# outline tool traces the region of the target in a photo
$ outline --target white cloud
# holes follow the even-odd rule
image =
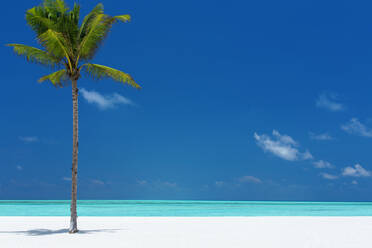
[[[333,140],[334,138],[327,133],[316,134],[311,132],[309,133],[310,139],[317,140],[325,141],[328,140]]]
[[[316,105],[317,107],[326,109],[333,112],[340,111],[344,110],[344,105],[336,101],[337,99],[337,95],[335,94],[331,94],[321,93],[316,100]]]
[[[110,95],[103,95],[93,90],[90,91],[83,88],[79,90],[81,92],[84,99],[89,103],[97,105],[98,108],[102,110],[113,108],[118,105],[122,104],[127,105],[134,105],[134,104],[130,99],[126,98],[121,95],[117,93],[114,93]]]
[[[217,187],[221,187],[225,185],[225,182],[221,181],[216,181],[215,184]]]
[[[326,168],[333,168],[334,166],[330,163],[326,161],[322,160],[317,161],[313,162],[314,167],[317,168],[321,169]]]
[[[281,135],[277,130],[273,130],[273,136],[274,136],[280,141],[285,144],[291,144],[295,146],[298,146],[297,142],[294,141],[290,136],[286,135]]]
[[[63,177],[62,180],[67,181],[71,181],[72,180],[71,177]]]
[[[350,166],[346,167],[342,170],[342,174],[343,176],[360,177],[367,177],[371,176],[371,172],[363,168],[360,164],[357,164],[353,166],[355,167]]]
[[[357,135],[365,137],[372,137],[372,129],[368,128],[360,122],[359,121],[357,118],[352,118],[349,122],[341,126],[342,127],[340,128],[348,133]]]
[[[22,171],[23,169],[23,167],[21,165],[17,165],[16,168],[18,171]]]
[[[142,185],[146,185],[148,182],[145,180],[137,180],[137,184]]]
[[[179,185],[177,183],[169,181],[164,181],[158,180],[154,181],[150,181],[142,179],[138,179],[137,181],[136,179],[136,184],[139,186],[154,190],[170,190],[168,189],[176,190],[180,189]]]
[[[26,143],[30,143],[37,142],[39,141],[38,137],[34,136],[20,136],[18,137],[22,142]]]
[[[259,146],[265,151],[270,152],[275,155],[283,159],[291,161],[312,159],[313,157],[309,151],[301,152],[298,149],[299,144],[290,137],[291,136],[286,135],[282,135],[277,131],[273,129],[273,138],[265,134],[259,135],[256,133],[254,133],[254,137],[256,141],[258,146]]]
[[[97,179],[93,179],[90,181],[94,184],[99,185],[104,185],[106,184],[102,181]]]
[[[259,178],[252,176],[244,176],[240,178],[239,177],[239,182],[244,183],[248,182],[249,183],[262,183],[262,182]]]
[[[177,187],[177,183],[167,182],[162,182],[162,185],[166,187],[172,188],[176,188]]]
[[[355,180],[354,179],[351,183],[354,185],[357,185],[359,183]]]
[[[322,173],[320,174],[324,179],[333,180],[334,180],[338,178],[338,176],[336,175],[331,174],[327,173]]]
[[[314,158],[311,153],[307,150],[305,152],[301,154],[303,160],[313,159]]]

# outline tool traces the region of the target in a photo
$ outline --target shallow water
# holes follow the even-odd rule
[[[169,201],[137,200],[80,200],[78,203],[78,215],[81,216],[195,216],[281,216],[372,216],[372,202],[304,202],[270,201],[179,201],[175,200]],[[19,200],[15,201],[7,200],[2,200],[0,203],[0,216],[69,216],[69,200]]]

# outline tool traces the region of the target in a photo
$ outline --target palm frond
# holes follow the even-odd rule
[[[79,27],[80,9],[80,5],[79,5],[75,3],[74,6],[74,8],[69,12],[67,17],[68,21],[67,24],[69,24],[68,27],[67,31],[69,34],[69,38],[73,46],[77,51],[77,47],[79,39],[78,34],[79,36]]]
[[[121,15],[112,17],[107,15],[103,13],[103,6],[99,4],[89,14],[85,17],[82,25],[80,29],[80,40],[79,56],[84,60],[91,59],[102,42],[106,37],[112,26],[116,21],[129,22],[131,18],[130,15]]]
[[[57,29],[56,31],[61,34],[66,42],[65,46],[69,49],[66,50],[70,51],[70,54],[76,54],[79,40],[78,38],[79,30],[79,16],[80,6],[76,3],[71,11],[63,13],[59,13],[59,16],[57,21],[56,22]]]
[[[77,26],[79,25],[80,11],[80,5],[79,5],[75,3],[74,6],[74,7],[70,13],[71,18],[73,19]]]
[[[39,36],[39,40],[49,53],[53,54],[53,56],[59,59],[61,59],[65,57],[68,61],[71,70],[72,70],[72,66],[71,61],[68,49],[70,48],[65,44],[67,43],[63,36],[61,34],[49,29],[49,30],[45,32],[41,35]]]
[[[98,14],[92,21],[89,26],[88,31],[84,37],[82,39],[80,45],[79,54],[82,59],[91,59],[94,55],[99,46],[104,39],[107,35],[115,19],[104,14]]]
[[[101,79],[107,77],[108,77],[114,80],[122,83],[126,83],[138,89],[142,88],[134,81],[134,79],[128,74],[123,72],[103,65],[87,63],[87,64],[82,65],[81,68],[85,68],[86,72],[91,76],[96,79]]]
[[[26,19],[27,23],[35,33],[39,36],[45,32],[49,29],[55,29],[55,24],[48,12],[42,7],[38,6],[28,10],[26,13]]]
[[[49,66],[55,66],[61,61],[51,55],[47,52],[43,50],[33,47],[21,44],[7,44],[7,46],[13,47],[14,52],[18,55],[23,56],[29,61],[32,62],[38,63]]]
[[[97,15],[102,14],[103,14],[103,5],[100,3],[88,14],[85,16],[80,28],[79,37],[81,39],[86,35],[92,22],[96,17]]]
[[[125,22],[129,22],[131,20],[131,16],[127,14],[126,15],[122,15],[116,16],[114,18],[121,21],[125,23]]]
[[[43,5],[43,6],[48,12],[53,14],[55,15],[62,14],[66,13],[69,9],[65,2],[62,0],[44,0]]]
[[[68,8],[64,1],[60,0],[45,0],[42,6],[38,6],[31,9],[26,12],[26,18],[27,22],[31,28],[35,31],[38,37],[44,34],[49,29],[61,34],[64,38],[67,43],[65,45],[69,47],[72,52],[76,46],[77,47],[78,42],[79,24],[79,16],[80,6],[77,4],[75,4],[73,9],[68,12]]]
[[[67,81],[68,79],[68,77],[66,69],[62,69],[62,70],[57,71],[43,77],[38,80],[39,83],[41,83],[47,80],[51,82],[54,86],[63,87],[63,82]]]

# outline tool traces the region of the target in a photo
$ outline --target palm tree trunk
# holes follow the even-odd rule
[[[71,215],[69,233],[74,233],[78,232],[77,225],[77,178],[78,156],[78,95],[77,80],[73,79],[72,82],[72,88],[73,110],[73,142],[72,165],[72,181],[71,204],[71,209],[70,207]]]

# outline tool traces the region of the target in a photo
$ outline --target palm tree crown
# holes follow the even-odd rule
[[[44,0],[43,4],[28,10],[26,13],[26,20],[28,24],[36,34],[37,39],[44,49],[44,50],[21,44],[7,44],[14,48],[14,52],[25,57],[29,61],[60,69],[39,79],[39,83],[48,80],[56,86],[63,87],[63,83],[69,80],[79,80],[81,70],[86,71],[92,77],[98,79],[109,77],[116,81],[128,84],[136,88],[141,88],[129,74],[123,72],[106,66],[89,63],[88,61],[92,59],[100,45],[107,35],[114,23],[118,21],[126,22],[130,22],[130,15],[126,15],[110,16],[104,13],[102,4],[98,4],[83,20],[80,25],[79,20],[80,6],[74,3],[74,7],[70,10],[63,0]]]

